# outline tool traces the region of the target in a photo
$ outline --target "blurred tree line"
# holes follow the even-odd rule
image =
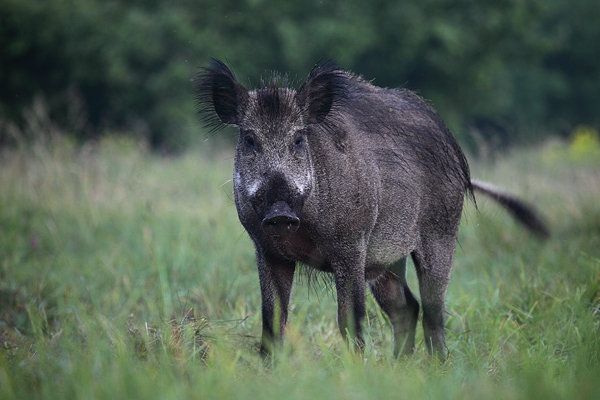
[[[24,136],[27,112],[36,102],[42,102],[52,122],[68,133],[83,140],[109,132],[124,132],[146,138],[154,148],[181,149],[203,133],[196,120],[192,79],[211,56],[227,60],[240,80],[252,87],[266,70],[287,71],[299,83],[319,59],[332,59],[381,86],[413,88],[430,100],[463,143],[475,140],[508,142],[531,139],[548,134],[567,134],[576,125],[600,126],[600,0],[314,0],[294,1],[250,0],[0,0],[0,144],[11,142],[8,127]]]

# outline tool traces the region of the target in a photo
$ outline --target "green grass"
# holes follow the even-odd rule
[[[326,285],[316,282],[309,289],[304,278],[295,287],[285,347],[275,366],[264,366],[255,350],[260,336],[260,297],[253,248],[237,219],[231,189],[232,150],[191,151],[179,157],[159,157],[148,153],[142,145],[114,137],[80,148],[61,138],[0,152],[0,399],[229,398],[472,398],[477,399],[600,398],[600,222],[600,160],[573,160],[564,144],[524,150],[487,162],[472,162],[473,176],[499,184],[539,205],[554,235],[544,243],[528,234],[493,203],[480,198],[477,210],[470,204],[465,211],[448,299],[447,338],[451,356],[443,366],[426,356],[420,327],[415,356],[397,361],[391,356],[391,329],[370,295],[368,299],[367,348],[363,358],[348,354],[337,331],[335,297]],[[414,271],[408,277],[416,289]]]

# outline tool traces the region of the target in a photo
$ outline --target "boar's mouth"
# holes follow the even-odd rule
[[[300,225],[300,220],[287,203],[280,201],[273,204],[263,220],[261,225],[264,232],[270,235],[277,236],[288,236],[296,232]]]

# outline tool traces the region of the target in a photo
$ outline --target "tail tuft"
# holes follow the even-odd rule
[[[546,239],[550,237],[550,232],[546,225],[538,214],[534,207],[519,199],[505,193],[500,189],[490,184],[475,180],[470,180],[474,191],[492,198],[505,208],[520,222],[533,233],[539,237]]]

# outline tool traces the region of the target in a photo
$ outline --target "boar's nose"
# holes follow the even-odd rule
[[[298,228],[300,224],[300,220],[292,210],[287,203],[279,201],[273,204],[271,208],[265,217],[262,222],[262,228],[265,233],[276,236],[287,236],[293,234]]]

